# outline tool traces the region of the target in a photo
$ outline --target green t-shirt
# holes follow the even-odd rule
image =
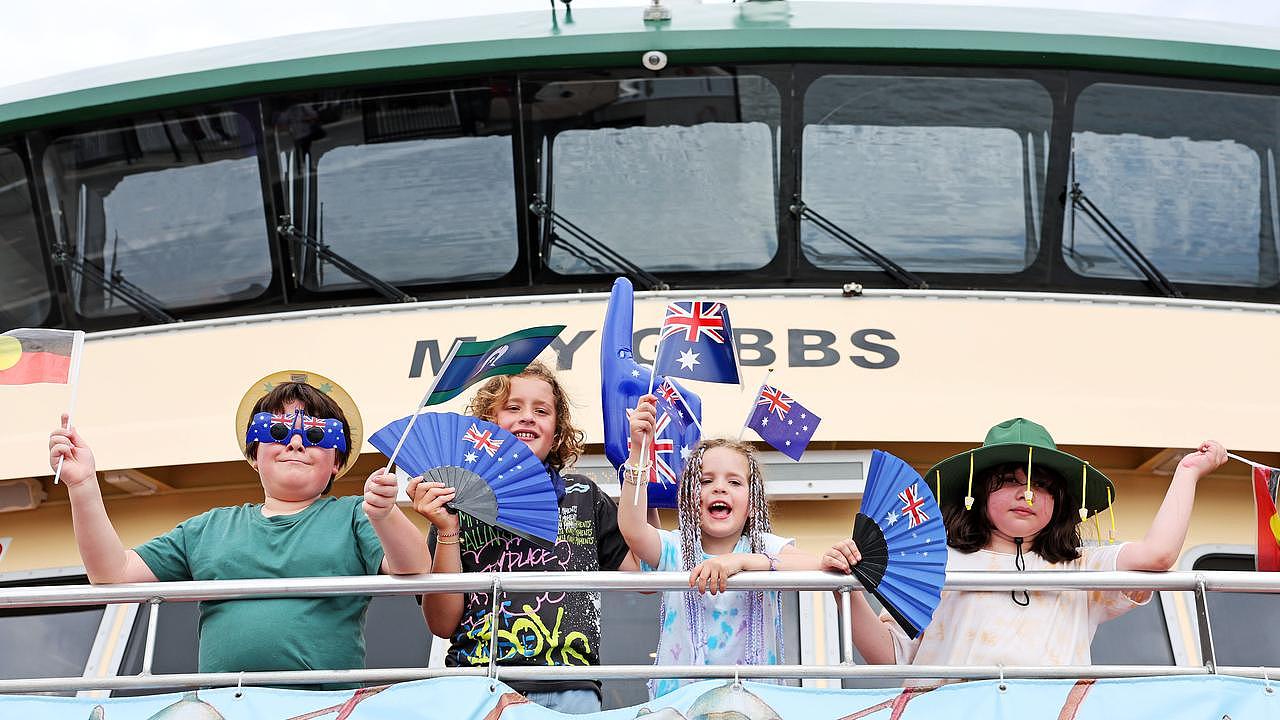
[[[182,522],[175,529],[136,548],[139,555],[160,581],[172,581],[368,575],[378,573],[384,551],[362,507],[362,497],[324,497],[294,515],[263,517],[260,504],[216,508]],[[269,671],[364,668],[365,658],[364,627],[369,599],[368,595],[326,598],[289,598],[200,602],[199,671],[204,672]]]

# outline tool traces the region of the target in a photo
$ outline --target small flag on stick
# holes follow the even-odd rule
[[[0,385],[18,385],[42,383],[66,384],[74,382],[73,366],[77,364],[83,344],[84,333],[80,331],[20,328],[0,334]]]
[[[734,341],[727,308],[722,302],[684,301],[668,304],[660,332],[653,374],[657,376],[677,377],[708,382],[736,384],[740,382]]]
[[[457,343],[438,374],[431,391],[421,405],[428,406],[445,402],[457,396],[474,383],[494,376],[519,374],[558,336],[565,325],[534,327],[512,333],[492,341],[473,341]]]
[[[757,395],[753,410],[747,421],[747,426],[756,431],[760,437],[776,449],[794,460],[799,460],[819,425],[821,418],[775,387],[764,384]]]
[[[1280,518],[1277,514],[1277,503],[1280,498],[1280,469],[1253,464],[1253,477],[1257,518],[1257,536],[1256,569],[1261,572],[1269,572],[1280,571]]]

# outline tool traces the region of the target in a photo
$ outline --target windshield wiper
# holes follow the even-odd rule
[[[1074,237],[1075,215],[1077,210],[1081,211],[1108,239],[1118,247],[1156,289],[1166,297],[1183,298],[1184,296],[1146,255],[1142,253],[1106,215],[1087,197],[1077,181],[1073,181],[1069,195],[1072,207],[1071,245],[1074,249]]]
[[[540,198],[530,205],[530,210],[546,222],[545,236],[547,241],[545,250],[548,254],[553,245],[558,245],[596,272],[607,273],[611,271],[609,264],[651,290],[670,290],[668,284],[606,245],[554,210]],[[557,227],[561,227],[571,240],[556,232]],[[576,247],[573,240],[585,247]]]
[[[112,299],[118,297],[127,305],[154,323],[172,323],[180,321],[167,312],[159,300],[138,286],[124,278],[123,273],[114,269],[109,275],[102,266],[78,255],[71,255],[62,244],[54,247],[53,260],[55,264],[67,267],[72,273],[102,289]]]
[[[883,271],[896,279],[907,287],[913,289],[927,289],[928,285],[924,280],[846,231],[811,208],[798,198],[789,209],[792,214],[801,219],[808,219],[821,230],[860,254],[866,259],[878,265]]]
[[[406,294],[398,288],[372,274],[330,249],[328,245],[305,233],[293,225],[289,215],[281,215],[277,229],[278,232],[303,245],[308,249],[314,252],[320,261],[329,263],[347,275],[373,289],[389,300],[406,303],[417,302],[417,298]]]

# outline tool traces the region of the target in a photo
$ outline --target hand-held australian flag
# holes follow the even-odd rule
[[[816,431],[821,418],[775,387],[767,385],[762,385],[746,425],[756,431],[760,437],[780,452],[798,461]]]
[[[671,376],[708,382],[736,384],[740,382],[733,336],[727,308],[722,302],[683,301],[669,303],[660,332],[654,370],[655,375]]]

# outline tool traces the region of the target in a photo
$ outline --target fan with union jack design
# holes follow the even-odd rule
[[[855,519],[853,538],[863,558],[851,570],[866,589],[878,598],[904,631],[914,638],[928,625],[937,606],[945,576],[947,553],[947,538],[939,506],[920,474],[904,461],[886,452],[873,450],[861,505]]]
[[[455,499],[450,503],[452,509],[541,545],[554,544],[557,540],[560,514],[558,498],[548,471],[525,443],[497,425],[474,417],[449,413],[424,413],[417,418],[396,459],[397,465],[411,475],[442,483],[456,489]],[[369,438],[370,443],[389,456],[410,422],[410,416],[389,423]]]

